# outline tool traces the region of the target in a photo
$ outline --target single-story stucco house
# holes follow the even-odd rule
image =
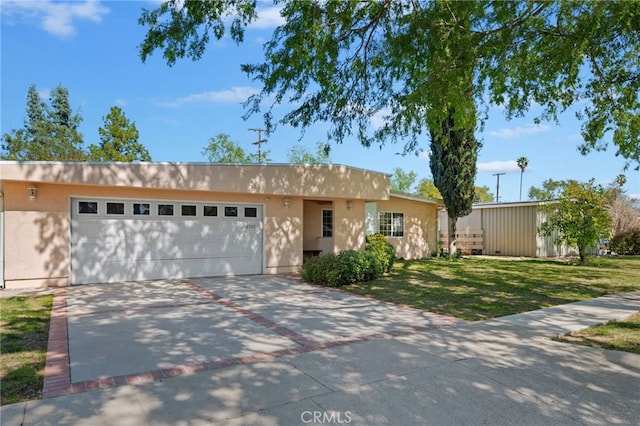
[[[394,246],[399,257],[413,259],[427,257],[436,250],[438,209],[442,207],[440,201],[390,192],[389,175],[340,165],[165,163],[75,163],[53,162],[0,162],[0,278],[4,288],[63,286],[76,284],[188,277],[297,272],[306,257],[323,253],[364,248],[366,234],[382,232]]]

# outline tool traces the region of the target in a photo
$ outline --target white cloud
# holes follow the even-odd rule
[[[370,121],[371,125],[374,129],[379,129],[383,127],[388,121],[388,115],[392,112],[388,109],[384,109],[378,111],[372,116]]]
[[[480,163],[477,164],[477,172],[488,172],[492,173],[505,172],[510,172],[521,171],[517,164],[516,160],[510,160],[506,161],[496,161]]]
[[[257,9],[258,19],[253,22],[249,25],[249,28],[258,29],[263,29],[274,28],[278,26],[283,25],[285,22],[284,18],[280,15],[281,7],[270,7],[266,8]]]
[[[418,154],[418,158],[429,161],[431,156],[431,151],[429,150],[424,150],[426,151],[422,151]]]
[[[544,125],[536,126],[530,125],[525,127],[505,128],[500,129],[496,131],[490,131],[487,135],[491,136],[504,139],[513,139],[518,138],[522,136],[533,135],[546,132],[552,129],[550,126]]]
[[[206,92],[193,94],[170,101],[164,102],[156,102],[158,106],[178,108],[188,104],[197,103],[230,104],[237,103],[241,103],[247,100],[252,95],[259,93],[258,89],[251,87],[236,87],[238,86],[223,90]]]
[[[74,35],[76,31],[74,24],[74,20],[87,20],[95,22],[100,22],[103,16],[109,12],[109,9],[101,5],[99,1],[69,2],[37,1],[28,1],[2,0],[2,15],[6,17],[13,17],[24,20],[38,20],[41,27],[49,33],[62,38],[68,37]]]
[[[122,106],[127,106],[129,105],[128,101],[121,99],[116,99],[114,102],[119,105]]]

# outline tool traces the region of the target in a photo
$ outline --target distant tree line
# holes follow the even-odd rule
[[[42,100],[35,85],[30,85],[27,95],[26,116],[23,127],[4,134],[0,152],[0,160],[29,161],[151,161],[151,157],[147,149],[138,141],[139,133],[134,122],[129,121],[121,107],[113,106],[107,115],[103,117],[104,125],[98,129],[100,143],[86,146],[79,128],[82,119],[81,115],[73,110],[69,101],[69,91],[60,84],[50,93],[48,102]]]

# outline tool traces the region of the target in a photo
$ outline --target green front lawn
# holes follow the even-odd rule
[[[0,299],[0,377],[1,405],[40,398],[43,385],[50,318],[53,296],[48,295],[36,297],[13,297]]]
[[[601,325],[590,327],[586,329],[574,332],[568,335],[559,336],[557,340],[564,342],[603,348],[605,349],[618,350],[640,354],[640,312],[625,320],[621,321],[616,321]]]
[[[640,290],[640,256],[592,258],[587,266],[576,265],[566,262],[543,260],[515,260],[478,258],[474,256],[457,260],[437,258],[417,261],[403,261],[395,263],[393,271],[382,278],[369,282],[352,284],[343,288],[347,291],[470,321],[488,319],[593,298],[612,293]]]

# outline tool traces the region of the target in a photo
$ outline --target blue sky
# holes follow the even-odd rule
[[[247,129],[264,127],[259,114],[243,121],[242,101],[261,88],[240,71],[240,64],[259,62],[262,58],[262,46],[280,20],[278,11],[265,2],[261,4],[260,19],[246,32],[244,45],[238,46],[229,39],[210,44],[204,57],[198,63],[185,59],[168,68],[158,51],[143,64],[139,58],[137,48],[143,39],[146,30],[136,23],[142,8],[156,8],[157,1],[78,1],[68,2],[1,0],[1,134],[22,127],[25,116],[27,88],[33,83],[46,98],[50,89],[60,84],[69,90],[71,105],[83,116],[81,131],[87,144],[99,142],[98,129],[112,106],[119,106],[139,130],[141,142],[148,148],[154,161],[206,162],[201,152],[210,138],[220,133],[226,133],[246,150],[254,150],[257,134]],[[487,186],[496,194],[496,172],[506,172],[500,178],[500,201],[519,201],[520,170],[514,161],[520,156],[528,157],[529,165],[523,176],[523,200],[530,186],[540,186],[545,179],[575,179],[583,181],[595,178],[598,183],[607,184],[623,171],[624,161],[614,155],[615,148],[581,157],[577,148],[581,141],[578,123],[572,110],[562,116],[560,125],[549,123],[534,125],[535,107],[527,117],[506,121],[501,108],[491,108],[484,131],[476,133],[484,145],[479,155],[476,185]],[[430,177],[428,158],[424,155],[397,155],[403,148],[398,145],[364,148],[354,139],[332,147],[331,158],[334,163],[390,173],[397,167],[418,173],[419,178]],[[280,126],[270,135],[264,149],[269,150],[272,162],[284,163],[292,146],[303,145],[314,151],[316,141],[326,141],[327,123],[320,123],[302,133],[298,130]],[[640,171],[626,170],[628,194],[640,197]],[[277,108],[280,113],[287,112],[287,104]],[[424,148],[429,144],[425,136]]]

